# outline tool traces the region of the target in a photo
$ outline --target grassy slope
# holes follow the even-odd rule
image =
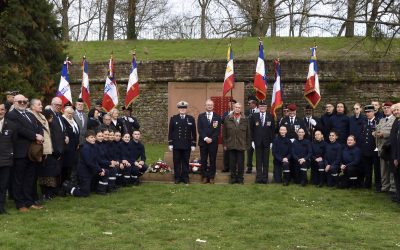
[[[144,61],[153,60],[208,59],[212,60],[219,59],[226,59],[228,39],[212,39],[210,40],[162,40],[116,41],[72,42],[68,43],[67,53],[71,56],[74,61],[79,61],[82,56],[85,52],[90,62],[106,62],[113,51],[116,61],[131,61],[130,50],[137,49],[137,58]],[[309,48],[313,46],[315,40],[318,46],[318,57],[321,59],[342,59],[346,60],[361,59],[376,59],[382,58],[389,43],[389,40],[381,40],[377,42],[375,39],[367,40],[360,38],[278,38],[264,38],[265,50],[265,57],[272,59],[278,56],[283,60],[292,59],[304,59],[309,57]],[[232,45],[235,59],[255,59],[258,54],[258,43],[256,38],[245,38],[241,39],[232,39]],[[393,43],[388,55],[383,59],[388,60],[395,60],[399,59],[400,46],[400,39],[395,39]]]
[[[45,205],[46,209],[42,211],[32,211],[27,214],[18,214],[9,202],[8,207],[11,214],[7,216],[0,216],[0,249],[7,249],[294,249],[298,248],[317,249],[388,249],[397,248],[400,243],[398,236],[400,228],[399,207],[395,204],[391,203],[386,195],[364,190],[341,190],[325,188],[320,189],[310,186],[303,188],[296,185],[285,187],[278,185],[211,185],[193,184],[189,186],[168,184],[144,184],[139,187],[125,188],[107,197],[94,195],[86,199],[72,198],[57,198]],[[147,152],[150,163],[160,157],[165,149],[166,145],[147,145]],[[206,240],[206,243],[197,243],[196,239]]]

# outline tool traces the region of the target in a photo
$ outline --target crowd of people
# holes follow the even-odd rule
[[[170,150],[173,154],[175,183],[189,183],[189,158],[196,145],[200,146],[202,183],[214,183],[216,171],[216,157],[218,146],[218,136],[222,129],[222,145],[224,149],[224,168],[221,172],[230,172],[230,184],[244,184],[245,155],[247,151],[247,173],[252,173],[254,152],[256,160],[256,174],[255,183],[260,184],[268,184],[270,150],[273,157],[273,182],[287,185],[294,183],[304,186],[310,182],[318,187],[361,188],[375,188],[375,192],[391,193],[393,201],[400,203],[399,187],[400,129],[400,103],[384,102],[381,110],[380,103],[376,100],[364,106],[358,103],[353,104],[353,114],[349,117],[346,105],[342,102],[325,104],[325,112],[320,118],[313,115],[313,108],[309,105],[305,106],[303,118],[297,115],[298,106],[292,103],[282,107],[282,115],[276,120],[268,113],[266,101],[259,102],[255,97],[249,97],[248,102],[249,109],[242,112],[242,104],[230,99],[231,110],[220,116],[214,112],[214,103],[209,98],[205,103],[205,112],[200,114],[197,119],[197,130],[194,117],[187,114],[188,102],[180,101],[177,105],[179,113],[170,118],[168,141]]]
[[[70,103],[63,105],[61,97],[53,97],[50,105],[43,107],[42,101],[38,99],[29,100],[23,95],[17,93],[9,92],[5,103],[0,104],[0,214],[6,213],[5,206],[7,192],[10,200],[14,200],[17,209],[21,212],[27,212],[31,209],[43,209],[42,202],[51,200],[56,196],[63,196],[70,195],[80,197],[87,197],[92,192],[103,195],[116,191],[119,187],[124,186],[139,185],[141,176],[147,171],[145,148],[141,141],[140,125],[135,117],[131,116],[131,108],[123,108],[121,117],[119,110],[113,109],[108,113],[104,112],[101,106],[101,101],[96,102],[95,108],[91,109],[87,114],[84,110],[84,104],[82,99],[78,99],[74,106]]]

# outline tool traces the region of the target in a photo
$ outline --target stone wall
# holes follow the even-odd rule
[[[138,63],[138,70],[140,86],[140,97],[133,103],[134,115],[139,119],[145,141],[149,143],[165,143],[167,139],[168,123],[168,82],[221,82],[221,89],[226,65],[226,61],[150,61]],[[347,61],[318,61],[322,99],[315,112],[320,115],[323,111],[323,105],[326,101],[335,102],[340,100],[351,106],[354,102],[366,103],[373,99],[383,101],[388,100],[399,101],[400,91],[398,87],[400,82],[400,64],[393,62]],[[285,103],[293,102],[305,107],[306,102],[303,96],[303,90],[308,68],[308,60],[300,61],[296,60],[286,61],[281,61],[281,75],[284,92],[283,96]],[[101,97],[104,85],[104,80],[107,73],[107,62],[102,63],[89,64],[90,89],[93,101]],[[236,60],[235,65],[235,80],[245,82],[245,96],[253,92],[252,81],[255,69],[255,61],[247,60]],[[115,73],[120,92],[120,103],[124,102],[126,86],[130,70],[130,63],[116,63],[115,68]],[[70,75],[74,101],[79,93],[81,77],[81,70],[80,65],[73,65],[70,69]],[[267,100],[270,100],[273,81],[273,63],[267,62],[269,81]]]

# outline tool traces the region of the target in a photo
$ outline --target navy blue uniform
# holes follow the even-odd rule
[[[130,143],[132,148],[134,161],[141,161],[145,162],[146,160],[145,148],[143,144],[139,141],[137,142],[133,140]],[[132,180],[135,184],[139,184],[139,177],[143,175],[149,167],[145,164],[141,166],[141,168],[137,166],[136,167],[133,161],[131,172],[131,176]]]
[[[290,161],[291,155],[291,149],[292,143],[289,138],[278,135],[279,136],[276,136],[273,142],[272,150],[272,154],[274,158],[273,162],[274,164],[274,168],[273,175],[275,184],[276,183],[282,183],[282,173],[283,171],[285,185],[286,183],[287,185],[290,179],[290,173],[289,162],[282,162],[283,159],[286,158]]]
[[[363,125],[364,120],[366,120],[366,118],[364,115],[360,114],[359,117],[351,116],[349,119],[349,134],[351,134],[355,136],[357,144],[361,142],[361,133]]]
[[[183,118],[178,114],[171,117],[169,124],[168,143],[173,146],[173,154],[174,172],[175,182],[177,183],[181,182],[188,183],[189,181],[189,163],[191,148],[196,146],[197,134],[195,120],[193,116],[187,115]]]
[[[325,159],[325,166],[330,165],[330,169],[326,174],[327,181],[327,185],[331,187],[337,185],[338,181],[339,167],[340,167],[341,151],[343,146],[336,141],[335,143],[330,142],[326,144]]]
[[[198,144],[200,148],[201,167],[201,171],[203,178],[211,179],[215,179],[216,167],[216,159],[218,148],[218,137],[220,133],[221,129],[221,117],[213,111],[212,118],[210,113],[208,118],[206,112],[199,114],[197,122],[197,126],[199,137]],[[207,137],[213,140],[211,143],[207,143],[204,139]],[[209,159],[209,164],[207,163]]]
[[[329,131],[333,131],[332,130],[336,131],[338,135],[338,139],[337,140],[340,144],[345,145],[347,141],[347,137],[349,136],[350,122],[350,120],[348,116],[343,114],[335,114],[330,117],[328,125]],[[328,134],[329,137],[329,132]]]
[[[295,182],[300,184],[304,186],[307,182],[307,169],[308,169],[310,165],[310,161],[312,154],[312,150],[311,143],[308,139],[298,140],[297,139],[293,142],[292,149],[292,158],[294,163],[295,177]],[[306,160],[301,164],[299,163],[299,159],[300,159],[303,158]]]
[[[324,137],[324,138],[326,141],[329,137],[329,133],[330,131],[329,124],[330,118],[332,117],[333,113],[331,114],[326,113],[322,115],[320,120],[321,122],[322,127],[323,131],[322,130]]]
[[[256,155],[256,183],[267,183],[268,181],[269,158],[270,150],[270,145],[273,141],[274,129],[274,120],[270,115],[266,113],[257,113],[253,114],[250,123],[250,128],[252,140],[254,142]],[[264,120],[261,120],[263,115]]]
[[[350,183],[356,181],[357,181],[358,177],[359,167],[361,157],[361,153],[360,149],[356,146],[354,146],[350,147],[346,145],[343,149],[341,155],[341,164],[345,165],[346,167],[342,172],[344,173],[343,174],[340,181],[341,183],[341,187],[349,187]]]
[[[133,182],[131,177],[132,167],[134,164],[135,160],[132,145],[130,142],[127,143],[123,141],[122,140],[119,144],[120,154],[120,162],[124,161],[124,160],[129,162],[130,166],[124,165],[123,169],[119,169],[118,175],[117,177],[118,183],[124,186],[132,184]]]
[[[311,164],[311,180],[314,185],[322,185],[324,181],[325,171],[324,159],[325,155],[326,142],[322,140],[320,141],[314,140],[311,145],[312,149]],[[317,162],[316,159],[321,157],[323,161]]]
[[[375,183],[375,187],[377,191],[381,191],[381,184],[380,163],[378,153],[376,149],[376,139],[372,134],[376,129],[376,125],[378,124],[378,120],[375,118],[370,121],[366,119],[364,120],[361,133],[361,139],[360,146],[362,155],[361,162],[362,169],[360,177],[360,183],[366,188],[371,188],[372,184],[372,173],[374,170]]]
[[[97,159],[98,152],[96,146],[96,145],[85,142],[82,146],[80,150],[80,160],[77,168],[77,172],[79,187],[72,188],[71,192],[72,196],[85,197],[89,196],[92,178],[94,176],[99,176],[103,169],[99,165]],[[105,193],[107,188],[108,180],[107,170],[105,176],[100,176],[98,182],[97,191],[101,193]]]

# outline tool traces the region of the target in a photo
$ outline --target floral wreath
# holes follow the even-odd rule
[[[147,171],[147,172],[152,173],[167,173],[171,172],[171,168],[166,164],[166,162],[160,159],[158,161],[152,164],[151,163]]]
[[[189,172],[193,173],[194,174],[199,174],[201,171],[201,164],[199,160],[200,159],[195,158],[194,160],[189,163]]]

